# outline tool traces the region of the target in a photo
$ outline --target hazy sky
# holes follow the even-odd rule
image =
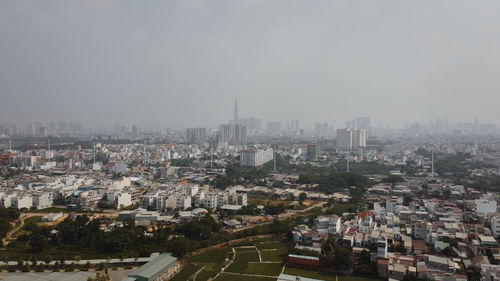
[[[319,1],[237,0],[217,1],[105,1],[49,1],[0,0],[0,122],[23,121],[79,120],[87,124],[111,123],[116,121],[167,126],[211,126],[232,119],[234,98],[238,97],[240,117],[253,116],[269,120],[300,119],[304,127],[317,122],[328,122],[339,128],[355,116],[371,116],[372,122],[400,126],[406,121],[424,121],[448,114],[449,122],[470,121],[475,117],[484,122],[500,123],[500,1],[441,0],[421,1]]]

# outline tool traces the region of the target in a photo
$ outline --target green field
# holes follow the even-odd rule
[[[259,257],[257,251],[253,251],[251,252],[237,252],[236,255],[234,262],[225,270],[228,272],[241,273],[245,271],[250,261],[257,262],[259,262]]]
[[[24,234],[29,235],[31,231],[27,231],[26,228],[28,224],[33,223],[38,225],[42,224],[41,219],[42,218],[38,216],[34,216],[32,217],[26,218],[24,221],[24,225],[19,229],[15,232],[14,232],[12,236],[15,237],[17,237]]]
[[[232,251],[230,247],[226,247],[224,248],[219,248],[208,251],[197,255],[186,258],[186,263],[197,262],[204,262],[219,263],[223,263],[228,256],[228,255],[232,254]]]
[[[233,273],[239,273],[253,275],[257,275],[278,276],[282,269],[284,259],[288,250],[288,244],[281,241],[266,239],[253,240],[255,241],[246,240],[228,247],[215,249],[196,255],[188,257],[184,260],[185,264],[183,268],[172,280],[176,281],[185,280],[190,280],[195,272],[204,267],[196,276],[196,281],[204,281],[218,274],[227,262],[234,261],[216,280],[219,281],[229,280],[248,281],[261,280],[268,281],[275,280],[278,278],[271,278],[255,276],[241,275],[230,274]],[[275,263],[260,263],[257,249],[261,251],[262,261],[269,261]],[[233,261],[233,246],[235,256]],[[242,246],[253,246],[247,248]]]
[[[278,279],[277,278],[257,277],[241,275],[236,275],[224,273],[222,273],[219,277],[214,280],[217,281],[232,281],[236,280],[241,281],[275,281]]]
[[[280,263],[248,263],[244,273],[249,274],[259,275],[278,276],[281,272],[283,265]]]
[[[191,280],[192,275],[199,270],[202,266],[202,265],[191,263],[190,264],[186,264],[179,273],[174,276],[171,280],[172,281],[182,281]]]
[[[186,258],[185,263],[186,263],[182,270],[177,274],[175,276],[173,280],[189,280],[185,278],[190,276],[197,271],[193,271],[193,267],[198,266],[197,270],[204,266],[205,266],[197,276],[195,280],[200,281],[208,280],[211,277],[216,275],[221,269],[225,265],[226,258],[229,259],[232,255],[232,251],[230,247],[222,248],[215,249],[193,256]]]
[[[280,262],[284,261],[288,253],[288,244],[278,241],[271,241],[269,242],[265,242],[255,243],[255,244],[260,251],[262,259],[262,261],[265,261]]]
[[[205,281],[214,276],[222,270],[223,264],[209,263],[207,263],[204,269],[197,275],[196,280],[197,281]]]
[[[300,269],[296,268],[286,267],[284,271],[284,274],[300,276],[308,278],[323,280],[328,281],[336,281],[337,276],[339,281],[380,281],[383,279],[375,278],[370,278],[354,276],[346,275],[338,275],[331,273],[321,272],[310,270]]]

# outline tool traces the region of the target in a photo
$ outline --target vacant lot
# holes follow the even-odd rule
[[[260,239],[258,240],[248,240],[226,247],[217,249],[213,249],[203,253],[186,258],[184,267],[172,280],[176,281],[185,280],[191,280],[196,276],[196,281],[203,281],[220,274],[215,280],[219,281],[230,280],[246,281],[263,280],[276,280],[282,270],[283,264],[288,248],[288,243],[278,240]],[[222,274],[221,269],[231,263]],[[260,262],[259,253],[261,254],[262,262]]]
[[[171,281],[181,281],[192,280],[193,274],[197,272],[199,269],[203,267],[203,265],[199,264],[189,263],[191,264],[186,264],[181,271],[172,278]]]
[[[193,274],[203,267],[203,268],[196,276],[196,281],[201,281],[208,280],[209,278],[214,276],[221,271],[222,267],[226,264],[226,259],[229,260],[232,255],[232,247],[226,247],[211,250],[194,256],[189,257],[185,259],[185,264],[181,271],[174,276],[173,280],[177,281],[186,280],[190,280],[190,278],[193,278]]]
[[[277,279],[278,278],[259,277],[255,276],[235,275],[226,273],[222,273],[219,277],[214,280],[217,281],[235,281],[233,280],[242,281],[276,281]]]
[[[259,258],[257,250],[249,251],[248,250],[244,252],[236,252],[236,256],[234,262],[225,270],[228,272],[240,273],[245,272],[246,269],[250,261],[251,262],[259,262]]]

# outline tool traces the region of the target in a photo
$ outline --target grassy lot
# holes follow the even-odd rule
[[[14,232],[12,236],[15,237],[17,237],[23,234],[30,234],[30,232],[25,229],[28,224],[33,223],[38,225],[42,224],[41,219],[41,217],[37,216],[33,216],[35,217],[30,217],[25,219],[24,221],[24,225],[19,229],[15,232]]]
[[[186,278],[188,278],[199,269],[204,266],[206,267],[197,275],[196,280],[201,281],[207,280],[211,277],[216,275],[221,269],[224,266],[226,258],[228,258],[233,254],[230,246],[225,248],[221,248],[215,249],[193,256],[186,258],[184,268],[177,274],[175,276],[173,280],[190,280]],[[192,269],[196,268],[196,270]]]
[[[274,281],[278,279],[276,278],[256,277],[251,276],[239,275],[237,277],[237,275],[222,273],[219,277],[214,280],[217,281],[232,281],[236,280],[241,281]]]
[[[210,263],[208,263],[202,271],[197,275],[196,280],[199,281],[205,281],[214,276],[221,271],[221,270],[223,266],[222,264]]]
[[[186,258],[186,263],[197,262],[202,262],[223,263],[230,253],[232,253],[231,247],[227,247],[223,248],[220,248],[211,250],[197,255]]]
[[[248,263],[248,264],[244,272],[244,273],[258,275],[278,276],[281,272],[283,265],[280,263]]]
[[[284,242],[275,239],[263,238],[265,239],[246,240],[236,244],[226,247],[212,250],[196,255],[188,257],[184,260],[185,264],[183,268],[173,279],[174,281],[183,280],[188,280],[196,271],[205,266],[197,275],[196,280],[201,281],[207,280],[219,273],[226,264],[226,259],[231,260],[233,255],[232,248],[234,247],[236,255],[233,263],[225,270],[228,272],[249,274],[278,276],[281,271],[283,261],[288,249],[288,244]],[[278,278],[267,278],[242,275],[236,275],[227,273],[223,273],[216,279],[217,281],[232,280],[244,281],[263,280],[275,280]],[[273,261],[279,263],[259,263],[259,257],[256,248],[237,248],[240,246],[256,246],[261,252],[263,261]]]
[[[328,281],[336,281],[336,274],[331,273],[319,272],[311,270],[300,269],[296,268],[286,267],[284,271],[284,275],[285,274],[300,276],[308,278],[317,279]],[[378,278],[370,278],[354,276],[344,275],[338,275],[338,280],[341,281],[378,281],[383,280]]]
[[[288,244],[284,242],[278,241],[266,241],[262,242],[256,243],[255,244],[260,251],[261,253],[262,261],[267,261],[280,262],[284,261],[285,258],[288,253]]]
[[[240,253],[252,252],[256,252],[256,251],[255,247],[246,247],[242,248],[234,248],[235,252]]]
[[[225,270],[228,272],[241,273],[245,271],[247,267],[247,266],[250,261],[259,262],[259,257],[257,251],[252,251],[254,252],[237,252],[236,255],[234,262]]]
[[[186,264],[179,273],[174,276],[171,280],[172,281],[181,281],[192,280],[189,278],[203,266],[199,264],[189,263],[191,264]]]

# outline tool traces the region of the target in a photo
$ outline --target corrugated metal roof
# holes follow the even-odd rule
[[[129,275],[131,277],[138,276],[148,278],[154,277],[153,276],[164,268],[167,267],[172,266],[177,262],[177,258],[173,257],[170,253],[163,253],[149,262],[142,266],[138,269]]]

